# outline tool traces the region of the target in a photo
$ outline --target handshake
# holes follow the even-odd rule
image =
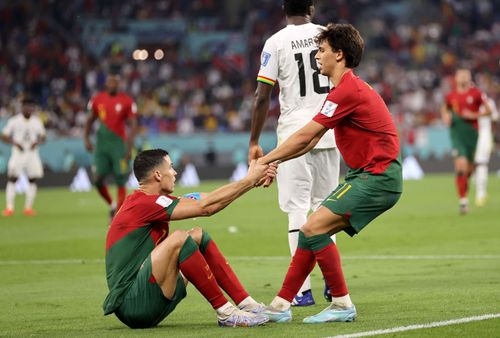
[[[254,187],[262,186],[265,187],[269,187],[272,183],[277,174],[277,169],[280,161],[276,161],[272,163],[268,164],[263,164],[260,158],[256,160],[251,160],[246,178],[252,181]]]

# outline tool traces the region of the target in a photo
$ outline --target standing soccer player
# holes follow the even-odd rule
[[[129,172],[129,164],[137,130],[137,110],[136,105],[131,97],[124,93],[119,91],[120,76],[116,74],[109,74],[106,80],[106,90],[98,93],[91,99],[88,105],[89,114],[84,131],[84,140],[86,149],[90,152],[94,152],[95,175],[94,182],[100,195],[110,207],[110,217],[112,218],[116,210],[120,208],[126,196],[126,184]],[[113,175],[117,189],[117,199],[115,204],[110,194],[105,180],[108,175]],[[99,118],[100,125],[96,137],[95,148],[89,139],[93,123]],[[128,123],[128,136],[126,129]]]
[[[311,120],[322,105],[330,88],[328,78],[320,74],[315,57],[317,46],[313,39],[324,27],[311,23],[314,12],[313,0],[283,0],[283,8],[286,16],[287,26],[269,38],[266,42],[261,55],[261,66],[257,79],[258,83],[254,103],[248,161],[264,156],[258,142],[265,121],[274,84],[278,82],[280,89],[280,113],[277,130],[278,144],[282,144],[285,140]],[[288,215],[288,239],[291,255],[295,254],[297,247],[300,227],[305,224],[310,210],[315,211],[324,199],[338,184],[339,168],[339,156],[332,131],[328,131],[311,152],[280,165],[277,180],[280,209]],[[308,275],[294,300],[293,305],[300,306],[314,305],[315,301],[312,295],[310,278]],[[325,287],[325,297],[330,298],[328,287]]]
[[[396,204],[402,192],[402,172],[399,160],[399,141],[396,128],[389,111],[379,94],[366,83],[353,74],[353,69],[360,63],[364,47],[364,42],[358,31],[350,24],[330,24],[317,37],[319,50],[315,57],[320,67],[321,74],[328,76],[334,87],[329,93],[320,111],[311,121],[271,152],[257,161],[264,164],[292,159],[310,151],[328,130],[334,128],[337,146],[349,169],[344,182],[333,191],[300,229],[298,248],[291,262],[281,289],[265,312],[274,322],[289,322],[292,318],[290,307],[292,301],[307,275],[311,272],[317,262],[330,288],[333,302],[319,314],[305,318],[304,323],[344,322],[353,321],[357,315],[356,309],[351,300],[343,275],[340,258],[337,248],[329,236],[343,230],[352,237],[358,233],[371,221]]]
[[[37,190],[36,180],[43,177],[43,167],[39,155],[38,146],[44,142],[46,137],[45,130],[43,124],[38,116],[33,115],[36,109],[35,101],[29,97],[24,97],[22,101],[21,113],[9,118],[1,136],[2,141],[13,145],[11,156],[8,163],[8,180],[6,188],[6,208],[1,215],[6,216],[10,216],[14,214],[15,197],[16,194],[15,185],[22,172],[25,171],[28,177],[29,183],[28,189],[26,195],[24,214],[30,216],[34,216],[33,204],[36,196]]]
[[[457,190],[459,197],[459,210],[460,214],[466,214],[468,211],[468,184],[469,178],[474,170],[474,159],[478,138],[478,118],[480,114],[480,106],[485,105],[484,115],[491,115],[491,110],[485,101],[483,93],[476,87],[472,85],[471,72],[467,69],[461,68],[456,70],[455,75],[455,89],[447,95],[441,110],[443,120],[449,127],[453,151]]]
[[[210,303],[215,311],[220,326],[255,326],[263,324],[268,321],[268,316],[258,314],[264,310],[264,306],[256,302],[243,287],[217,246],[208,234],[200,228],[195,228],[189,231],[177,230],[170,234],[169,222],[196,217],[212,215],[226,207],[234,200],[262,182],[266,175],[274,177],[276,172],[276,166],[258,165],[253,161],[245,178],[239,181],[224,186],[200,198],[178,198],[171,195],[175,188],[176,173],[167,152],[161,149],[145,150],[138,154],[134,161],[134,173],[139,183],[139,189],[126,198],[125,202],[113,219],[106,239],[106,269],[108,286],[110,291],[103,305],[105,314],[115,313],[120,320],[131,328],[145,328],[155,326],[171,313],[177,305],[186,295],[186,282],[191,282]],[[223,294],[222,288],[237,306],[230,303]]]
[[[494,100],[487,96],[485,101],[491,110],[491,115],[486,115],[486,108],[483,104],[480,109],[480,116],[478,119],[478,140],[474,159],[475,161],[475,175],[476,191],[475,202],[477,206],[481,207],[486,204],[487,196],[488,170],[488,165],[490,160],[493,144],[493,124],[496,124],[499,118],[499,114]]]

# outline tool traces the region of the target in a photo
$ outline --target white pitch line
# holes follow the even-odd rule
[[[367,255],[363,256],[343,256],[342,260],[500,260],[500,255]],[[0,266],[13,265],[61,265],[84,264],[99,264],[104,263],[104,259],[48,259],[46,260],[0,260]],[[290,256],[230,256],[227,260],[234,261],[271,261],[290,260]]]
[[[453,325],[466,323],[476,321],[480,321],[497,318],[500,318],[500,313],[493,314],[489,314],[483,315],[450,320],[430,323],[426,324],[421,324],[405,326],[391,328],[389,329],[385,329],[370,331],[355,333],[351,334],[339,335],[327,338],[351,338],[364,337],[394,333],[414,330],[432,328]]]

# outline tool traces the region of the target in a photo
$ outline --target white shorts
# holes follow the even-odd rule
[[[29,179],[35,179],[43,177],[43,168],[38,152],[34,151],[20,152],[13,151],[8,163],[8,176],[18,178],[24,170]]]
[[[474,160],[476,164],[487,164],[489,163],[492,150],[493,141],[492,140],[492,134],[487,132],[480,132],[477,143],[475,155],[475,159]]]
[[[295,211],[301,211],[306,213],[310,210],[316,210],[320,206],[322,201],[337,187],[339,179],[339,154],[337,148],[332,148],[328,149],[316,149],[298,158],[293,159],[280,164],[278,168],[277,181],[279,197],[279,205],[282,211],[288,213]]]

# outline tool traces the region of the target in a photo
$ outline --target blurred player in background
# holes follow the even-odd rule
[[[14,214],[15,197],[16,193],[15,185],[23,170],[28,175],[29,184],[26,195],[24,214],[30,216],[34,216],[33,204],[36,196],[37,190],[36,180],[43,177],[43,167],[39,155],[38,146],[44,142],[46,137],[45,130],[43,124],[38,116],[33,115],[36,109],[35,101],[30,97],[27,96],[22,99],[21,113],[14,116],[9,119],[2,132],[1,139],[5,142],[13,145],[11,156],[8,163],[8,180],[6,188],[6,208],[1,215],[6,216],[10,216]]]
[[[274,85],[278,82],[280,89],[280,113],[277,130],[278,144],[282,144],[287,138],[309,122],[320,109],[330,88],[328,78],[320,74],[315,57],[318,48],[313,38],[324,28],[311,22],[314,12],[313,0],[283,0],[283,7],[286,17],[287,26],[269,38],[266,42],[261,55],[261,66],[257,79],[258,83],[254,101],[248,161],[264,156],[259,143],[259,138],[265,122]],[[280,165],[277,180],[280,209],[288,215],[288,239],[291,255],[295,254],[297,247],[300,227],[306,223],[309,210],[315,211],[332,190],[338,185],[339,169],[339,156],[332,131],[328,131],[311,152]],[[310,277],[308,275],[294,300],[293,305],[306,306],[315,304],[311,289]],[[325,297],[330,297],[329,288],[325,287]]]
[[[104,303],[104,314],[115,313],[120,320],[131,328],[145,328],[155,326],[171,313],[177,305],[186,295],[186,284],[189,280],[211,304],[216,312],[219,326],[254,326],[264,324],[269,317],[259,314],[265,306],[256,302],[244,288],[211,237],[199,227],[189,231],[177,230],[169,234],[169,221],[179,220],[215,214],[224,208],[237,198],[257,185],[266,175],[275,176],[277,166],[257,165],[253,160],[245,178],[237,182],[230,183],[200,198],[178,198],[170,195],[174,191],[176,176],[168,152],[161,149],[145,150],[138,154],[134,161],[134,173],[139,183],[139,189],[126,198],[125,202],[112,221],[106,240],[106,267],[108,287],[110,291]],[[221,287],[237,305],[230,304],[223,294]]]
[[[328,307],[319,313],[304,319],[304,323],[346,322],[353,321],[357,315],[356,309],[351,300],[344,278],[339,253],[330,235],[343,231],[352,236],[358,233],[374,219],[395,205],[399,199],[402,191],[402,171],[399,159],[399,141],[398,134],[390,113],[383,100],[377,92],[353,73],[353,68],[357,67],[361,60],[365,43],[356,28],[348,24],[330,24],[317,37],[319,50],[315,57],[320,67],[321,74],[327,75],[334,86],[328,95],[322,107],[314,118],[275,149],[256,162],[265,164],[280,161],[286,161],[306,153],[312,149],[328,130],[334,128],[337,146],[349,169],[344,182],[331,192],[318,209],[310,215],[307,221],[300,229],[298,248],[291,262],[281,289],[265,312],[275,322],[291,322],[292,316],[290,308],[292,300],[306,277],[312,270],[317,262],[331,290],[332,302]]]
[[[441,110],[443,120],[450,128],[450,134],[453,150],[454,162],[456,177],[456,184],[459,197],[459,210],[460,214],[466,214],[468,211],[468,184],[469,178],[474,170],[474,159],[478,138],[478,119],[480,115],[491,115],[491,110],[485,101],[484,94],[476,87],[473,84],[470,70],[464,68],[456,69],[455,76],[455,89],[446,95],[444,103]],[[480,107],[484,105],[484,112],[480,114]]]
[[[475,202],[477,206],[481,207],[485,205],[487,197],[488,169],[488,166],[493,148],[493,130],[499,118],[499,114],[494,100],[487,96],[485,101],[491,110],[491,115],[487,115],[485,105],[481,106],[480,111],[481,115],[478,119],[478,141],[474,161],[475,159],[475,175],[476,191]]]
[[[90,152],[94,152],[95,177],[94,182],[100,195],[110,207],[110,217],[112,218],[117,209],[119,209],[126,196],[126,184],[129,172],[129,164],[135,137],[137,133],[137,109],[134,100],[126,94],[119,91],[120,76],[116,74],[109,74],[106,80],[106,90],[98,93],[91,99],[88,105],[89,114],[84,131],[84,140],[86,149]],[[105,180],[108,175],[113,175],[117,190],[117,198],[115,203],[110,194]],[[90,140],[92,125],[98,119],[100,123],[97,133],[95,147]]]

